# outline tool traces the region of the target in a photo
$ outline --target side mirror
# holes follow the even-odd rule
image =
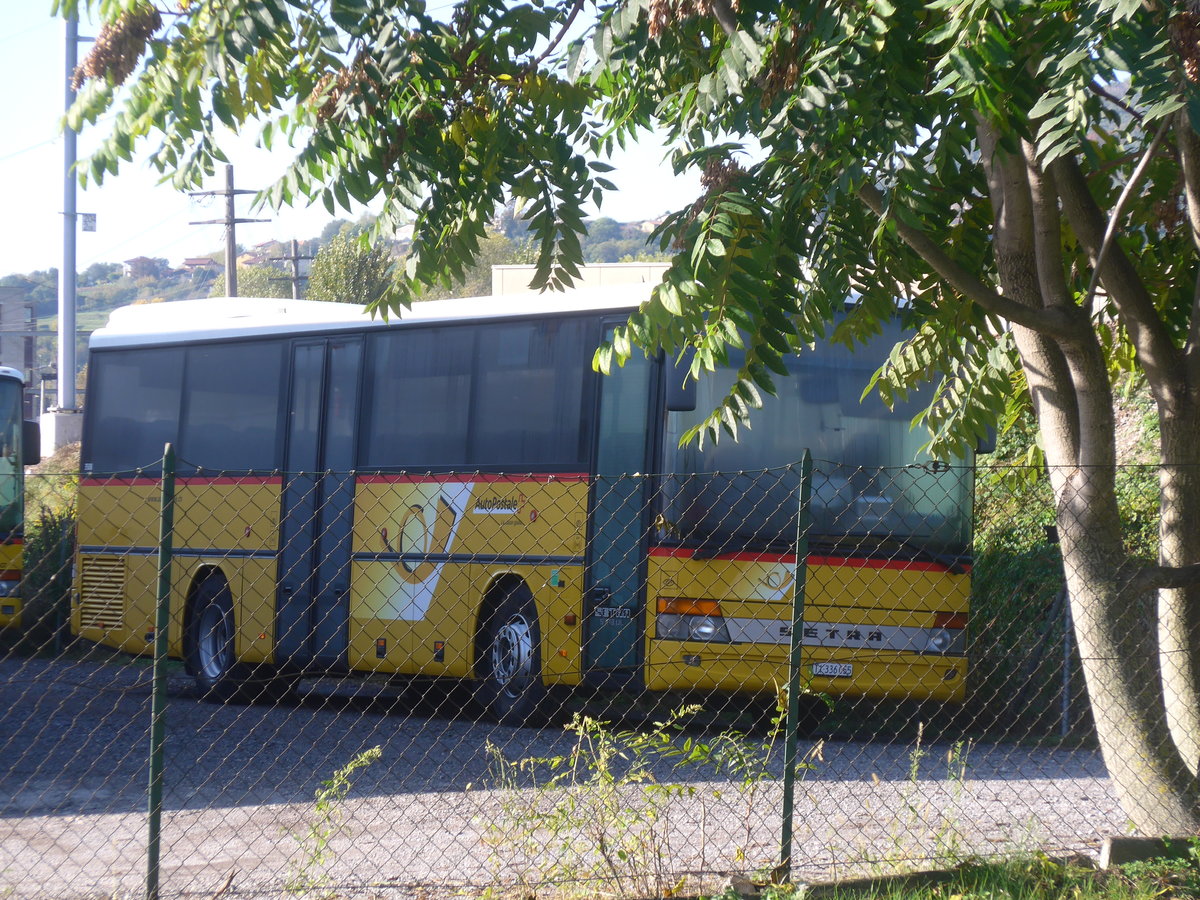
[[[689,349],[674,365],[667,365],[666,378],[666,409],[671,412],[695,410],[697,405],[697,382],[689,376],[692,353]]]
[[[975,454],[989,454],[995,452],[997,443],[997,434],[995,426],[989,426],[984,437],[980,438],[977,443],[975,450]]]
[[[24,420],[22,431],[23,452],[22,465],[27,466],[35,465],[41,461],[41,448],[40,425],[37,420]]]

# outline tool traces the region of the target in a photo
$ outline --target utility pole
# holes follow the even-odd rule
[[[77,156],[77,133],[68,125],[64,130],[63,254],[59,277],[58,318],[58,411],[70,413],[76,412],[76,296],[77,283],[76,260],[76,208],[77,176],[74,170]],[[64,109],[69,111],[75,100],[73,80],[78,58],[78,12],[73,12],[66,21],[65,63],[64,67],[65,89]]]
[[[292,274],[290,278],[272,278],[271,281],[290,281],[292,288],[292,299],[301,299],[301,283],[307,280],[307,276],[300,275],[300,261],[305,260],[312,260],[316,257],[309,255],[299,255],[298,240],[291,239],[291,255],[271,258],[272,261],[290,261],[292,265]]]
[[[226,186],[224,190],[191,192],[191,197],[212,196],[224,196],[226,201],[226,213],[223,219],[196,221],[188,223],[193,225],[214,224],[224,224],[226,228],[225,270],[226,278],[226,294],[231,297],[238,297],[236,265],[237,252],[236,248],[235,225],[241,223],[270,222],[270,219],[237,218],[234,197],[239,194],[255,194],[254,190],[235,190],[234,181],[233,164],[226,164]]]
[[[79,440],[82,430],[76,394],[76,294],[77,286],[76,247],[77,210],[76,206],[77,176],[74,170],[77,156],[76,132],[68,125],[64,130],[63,221],[62,261],[58,276],[58,315],[57,338],[58,393],[55,408],[41,416],[42,455],[47,456],[66,444]],[[78,61],[78,12],[72,12],[65,20],[64,97],[64,110],[69,111],[75,100],[73,80]]]

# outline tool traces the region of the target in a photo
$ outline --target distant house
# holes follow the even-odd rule
[[[200,257],[196,258],[187,258],[182,261],[182,269],[187,272],[195,282],[205,282],[215,277],[223,268],[219,263],[208,257]]]
[[[135,279],[148,277],[157,278],[162,277],[168,269],[167,260],[162,258],[152,258],[141,256],[124,261],[124,276]]]

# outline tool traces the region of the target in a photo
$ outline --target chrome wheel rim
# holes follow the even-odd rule
[[[497,630],[491,649],[491,670],[504,695],[514,699],[524,691],[534,675],[534,652],[532,626],[522,615],[515,615]]]
[[[211,680],[216,680],[226,673],[232,665],[233,628],[231,614],[217,605],[209,603],[202,611],[198,625],[198,636],[199,666],[204,676]]]

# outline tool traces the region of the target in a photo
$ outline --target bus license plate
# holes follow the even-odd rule
[[[824,662],[824,663],[812,663],[812,676],[817,677],[848,678],[853,676],[853,664],[849,663],[838,663]]]

